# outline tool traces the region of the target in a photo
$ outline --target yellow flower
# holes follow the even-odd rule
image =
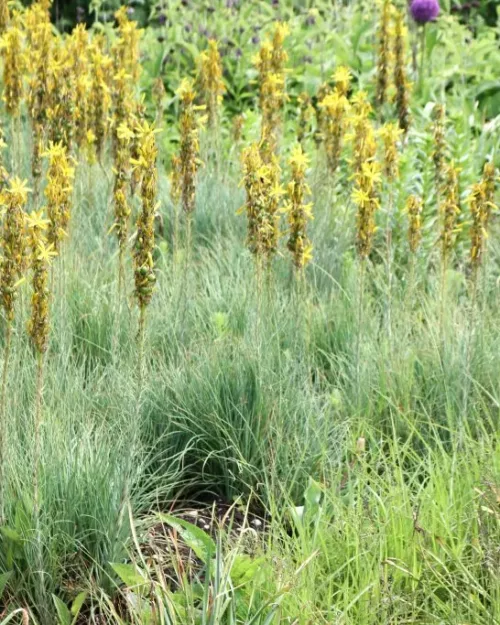
[[[44,242],[40,241],[38,245],[38,257],[37,255],[38,260],[42,261],[50,265],[52,259],[58,255],[54,248],[54,246],[52,243],[46,246]]]

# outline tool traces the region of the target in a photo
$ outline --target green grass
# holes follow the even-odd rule
[[[183,282],[183,267],[170,256],[168,241],[159,241],[157,290],[148,311],[145,396],[139,419],[136,412],[137,358],[135,339],[137,316],[132,300],[117,318],[115,242],[106,235],[106,182],[96,167],[92,194],[77,182],[72,238],[54,267],[56,290],[51,310],[52,328],[44,397],[40,519],[37,526],[32,512],[32,415],[35,363],[23,331],[28,301],[27,288],[18,314],[8,392],[8,447],[5,499],[6,526],[0,554],[2,568],[14,571],[5,592],[9,608],[26,607],[39,623],[54,623],[53,593],[68,603],[81,589],[89,591],[88,609],[113,611],[102,593],[112,598],[116,582],[108,563],[124,561],[136,552],[131,524],[178,501],[244,498],[265,507],[273,515],[269,533],[258,544],[263,573],[250,578],[242,595],[227,577],[240,546],[221,544],[220,567],[211,580],[225,599],[216,611],[206,606],[206,622],[313,623],[496,623],[500,617],[498,562],[500,458],[498,440],[500,343],[496,321],[497,288],[494,277],[498,251],[492,235],[488,275],[475,325],[462,275],[450,270],[443,332],[439,326],[439,272],[433,268],[431,243],[418,261],[413,296],[408,292],[408,269],[403,256],[394,289],[391,334],[386,325],[386,272],[376,257],[367,274],[361,328],[357,328],[358,270],[352,255],[352,208],[318,191],[312,234],[316,252],[305,295],[294,285],[285,253],[276,260],[268,288],[264,288],[259,318],[253,261],[244,247],[244,219],[235,215],[244,198],[233,184],[222,186],[208,174],[201,176],[195,222],[195,258],[188,287]],[[196,623],[203,600],[184,579],[174,601],[158,574],[150,570],[155,597],[165,623]],[[296,528],[289,511],[303,502],[310,478],[317,482],[321,500]],[[170,209],[162,180],[162,210],[168,223]],[[192,616],[168,608],[178,602],[192,607]],[[366,453],[356,453],[356,439],[366,438]],[[128,619],[145,623],[144,607]],[[131,294],[131,267],[126,290]]]

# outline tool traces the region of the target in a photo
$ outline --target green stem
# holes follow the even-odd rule
[[[421,49],[420,51],[421,55],[419,73],[419,93],[422,94],[423,88],[423,79],[425,67],[425,62],[426,40],[426,24],[423,24],[421,31]]]
[[[138,378],[137,401],[137,417],[139,417],[141,409],[143,392],[144,388],[145,372],[144,368],[145,366],[145,338],[146,316],[146,311],[147,309],[145,305],[141,305],[140,310],[138,334]]]
[[[44,363],[43,352],[37,352],[37,368],[36,387],[35,404],[34,427],[35,438],[34,443],[34,476],[33,480],[34,486],[34,504],[35,516],[38,517],[40,503],[39,499],[39,470],[41,451],[41,425],[43,401],[43,385]]]
[[[364,298],[364,285],[366,269],[366,259],[360,259],[358,286],[359,291],[358,294],[357,328],[356,349],[356,379],[359,408],[361,408],[361,342],[363,326]]]

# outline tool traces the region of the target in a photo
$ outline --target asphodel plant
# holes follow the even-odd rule
[[[407,29],[404,23],[404,15],[402,11],[394,9],[394,82],[396,89],[396,108],[399,121],[399,127],[406,133],[410,127],[411,117],[409,105],[410,91],[410,84],[407,75]]]
[[[24,278],[22,274],[25,266],[25,224],[26,220],[25,209],[28,199],[27,181],[22,181],[17,177],[10,181],[9,187],[3,191],[0,197],[0,201],[4,208],[3,226],[1,243],[2,247],[2,255],[0,263],[0,299],[5,317],[5,338],[3,356],[3,365],[2,380],[0,392],[0,489],[3,478],[3,471],[5,456],[5,442],[7,426],[5,419],[6,413],[6,393],[11,350],[13,325],[15,314],[15,305],[18,294],[18,289]]]
[[[433,122],[432,127],[433,143],[432,158],[434,166],[434,175],[436,194],[439,200],[440,198],[445,176],[446,147],[446,116],[444,104],[436,104],[433,111]]]
[[[118,296],[120,301],[121,299],[124,282],[124,259],[129,230],[129,223],[131,211],[129,199],[131,159],[131,145],[135,135],[131,127],[124,120],[118,127],[115,134],[116,138],[115,152],[114,171],[115,176],[113,193],[114,207],[114,221],[111,231],[114,231],[117,238],[119,248],[118,261]]]
[[[226,90],[222,77],[223,73],[222,68],[222,63],[217,43],[214,39],[208,41],[208,48],[200,54],[198,62],[198,75],[199,89],[202,101],[205,106],[207,117],[207,125],[210,130],[215,131],[218,129],[220,118],[220,109],[223,95]]]
[[[250,250],[256,259],[259,270],[265,263],[268,268],[277,250],[279,238],[279,219],[280,201],[284,191],[280,184],[281,172],[277,158],[274,154],[269,162],[264,161],[258,144],[253,144],[242,153],[243,176],[243,182],[246,192],[246,203],[239,212],[245,211],[247,216],[247,243]]]
[[[0,34],[4,32],[10,20],[10,13],[7,0],[0,0]]]
[[[182,206],[186,217],[186,239],[187,261],[189,258],[192,243],[191,238],[192,215],[195,208],[196,182],[196,176],[201,163],[200,159],[199,132],[200,120],[197,114],[199,110],[204,110],[204,106],[195,106],[196,95],[192,81],[184,79],[178,91],[181,105],[180,124],[180,137],[179,170]]]
[[[299,144],[293,149],[288,162],[291,172],[291,179],[287,186],[287,199],[284,208],[288,218],[289,232],[287,247],[291,254],[296,273],[303,276],[303,269],[312,258],[312,246],[307,234],[307,224],[313,218],[312,211],[312,203],[306,200],[310,197],[311,192],[306,180],[306,176],[309,160]]]
[[[27,99],[28,109],[31,121],[33,150],[32,155],[32,172],[34,191],[34,202],[36,207],[38,202],[42,169],[42,155],[48,121],[49,97],[49,74],[48,69],[51,64],[53,37],[51,24],[46,18],[46,14],[40,5],[36,4],[31,7],[32,18],[29,33],[29,51],[32,70]]]
[[[441,230],[441,256],[443,271],[446,269],[450,254],[453,249],[458,229],[458,224],[457,219],[460,212],[458,178],[459,170],[452,161],[445,166],[444,174],[443,193],[443,200],[441,206],[442,229]]]
[[[45,233],[50,222],[43,218],[42,210],[31,214],[28,218],[29,238],[31,254],[32,288],[31,315],[28,325],[28,330],[36,357],[37,368],[35,396],[33,469],[34,473],[34,504],[35,512],[38,512],[40,504],[39,487],[39,469],[41,450],[41,430],[43,403],[44,365],[45,355],[48,346],[49,330],[49,305],[50,301],[49,286],[49,267],[52,260],[57,254],[52,244],[48,244]]]
[[[62,239],[68,235],[72,202],[73,184],[75,172],[72,159],[68,155],[67,148],[61,143],[50,143],[44,154],[48,161],[47,182],[44,193],[47,201],[47,215],[49,220],[48,237],[49,244],[53,246],[54,250],[59,253]]]
[[[105,45],[101,38],[94,37],[91,48],[90,56],[91,60],[91,82],[89,98],[89,129],[92,133],[92,141],[94,145],[96,156],[102,166],[102,161],[105,142],[108,133],[109,123],[108,119],[112,102],[109,76],[112,72],[113,64],[113,60],[105,51]]]
[[[154,125],[144,122],[135,129],[139,139],[139,158],[132,161],[133,167],[141,169],[141,185],[140,189],[141,209],[137,221],[137,230],[133,252],[135,288],[134,293],[139,309],[138,349],[139,385],[138,402],[142,393],[144,360],[144,343],[147,307],[150,303],[153,293],[156,280],[153,255],[155,243],[154,222],[157,205],[157,157],[158,153]]]
[[[137,84],[141,74],[142,70],[140,62],[140,42],[142,35],[142,31],[138,26],[137,22],[128,18],[128,7],[124,5],[114,13],[118,26],[117,30],[118,37],[113,47],[112,51],[115,73],[122,69],[130,77],[132,84]]]
[[[15,170],[19,166],[20,152],[20,135],[21,131],[20,124],[20,109],[23,96],[23,78],[25,74],[26,60],[23,44],[23,34],[20,26],[21,16],[16,12],[0,40],[0,49],[3,59],[3,97],[6,112],[11,117],[12,133],[14,141],[12,148],[12,165]]]
[[[390,0],[382,0],[381,12],[377,37],[378,37],[377,69],[376,80],[376,102],[378,106],[382,106],[386,102],[389,83],[390,61],[392,52],[391,39],[392,30],[391,29],[391,15],[392,5]]]
[[[284,48],[284,42],[289,32],[288,25],[278,22],[275,25],[272,40],[264,42],[258,56],[253,59],[259,73],[259,101],[262,114],[261,139],[260,143],[262,155],[265,161],[269,161],[271,157],[277,151],[282,131],[283,111],[286,100],[285,78],[286,80],[285,66],[288,59],[288,55]]]
[[[406,211],[408,215],[409,224],[408,225],[408,241],[411,254],[414,255],[418,252],[422,237],[422,201],[420,197],[416,195],[410,195],[406,202]]]

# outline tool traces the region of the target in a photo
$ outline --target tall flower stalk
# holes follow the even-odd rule
[[[382,4],[378,34],[377,78],[376,83],[376,101],[378,106],[382,106],[386,102],[389,79],[389,71],[391,52],[390,38],[391,32],[391,10],[392,6],[390,0],[383,0]]]
[[[66,147],[61,143],[51,143],[44,154],[48,160],[47,183],[45,190],[45,195],[47,202],[47,215],[49,220],[48,237],[49,244],[53,246],[55,251],[59,253],[62,239],[69,235],[69,229],[73,189],[73,183],[75,171],[72,160],[68,155]]]
[[[205,107],[196,107],[194,103],[196,95],[193,83],[188,80],[183,80],[178,92],[181,103],[180,130],[180,148],[179,159],[180,163],[181,199],[183,209],[186,216],[186,267],[189,267],[192,242],[192,217],[195,206],[196,184],[196,176],[201,162],[199,156],[200,151],[199,140],[199,122],[196,111]]]
[[[130,149],[134,134],[133,130],[128,126],[126,122],[122,122],[118,127],[116,131],[115,161],[114,170],[115,177],[113,193],[114,209],[114,222],[111,229],[115,234],[117,238],[119,250],[118,255],[118,300],[121,301],[124,283],[124,259],[129,230],[129,222],[131,211],[129,200],[130,172],[131,165],[130,161],[131,157]]]
[[[403,131],[394,123],[388,122],[380,129],[379,134],[382,140],[383,146],[383,172],[386,185],[388,189],[388,196],[386,214],[386,256],[388,283],[387,314],[387,319],[389,334],[391,333],[392,323],[392,293],[393,271],[393,248],[392,244],[393,232],[393,214],[395,187],[399,177],[399,158],[398,145]]]
[[[14,170],[19,166],[20,152],[20,135],[21,131],[20,124],[20,108],[23,95],[23,77],[25,73],[25,66],[26,60],[23,48],[23,35],[21,30],[18,25],[19,20],[19,16],[16,16],[16,20],[11,23],[3,35],[0,41],[0,48],[3,59],[3,98],[6,110],[11,119],[12,126],[13,148],[12,166]]]
[[[155,243],[154,221],[157,204],[157,158],[158,152],[154,126],[145,122],[137,128],[139,139],[139,158],[133,161],[133,165],[141,170],[141,183],[140,194],[142,207],[137,220],[137,233],[133,252],[135,287],[135,295],[139,309],[138,350],[138,403],[139,407],[142,397],[144,374],[144,350],[146,315],[147,308],[151,301],[156,280],[153,255]]]
[[[294,148],[288,161],[291,171],[291,179],[287,186],[287,199],[284,209],[287,214],[289,227],[289,234],[287,247],[291,254],[294,266],[298,274],[303,275],[304,268],[312,258],[312,246],[307,234],[307,224],[312,218],[312,203],[306,201],[311,192],[306,180],[306,173],[309,162],[300,145]]]
[[[410,126],[411,117],[409,107],[409,103],[410,85],[407,76],[407,29],[404,23],[404,17],[401,11],[395,9],[394,14],[394,81],[396,88],[396,106],[399,123],[399,127],[406,133]]]
[[[2,380],[0,394],[0,488],[2,487],[5,458],[7,425],[5,420],[6,410],[6,393],[12,338],[13,324],[15,316],[15,304],[18,293],[18,288],[23,280],[23,271],[26,246],[25,241],[25,226],[26,218],[24,210],[27,203],[29,190],[26,185],[26,181],[22,181],[18,178],[14,178],[7,189],[2,193],[1,200],[5,207],[5,212],[2,235],[2,256],[0,264],[0,290],[1,304],[4,311],[6,325]]]
[[[436,195],[439,201],[441,194],[445,176],[446,148],[446,116],[444,104],[436,104],[433,111],[433,122],[432,127],[433,143],[432,158],[434,166],[434,175]]]
[[[49,329],[49,268],[51,261],[57,254],[52,244],[48,243],[44,232],[48,229],[49,221],[44,219],[41,211],[31,214],[28,219],[29,237],[31,252],[32,289],[31,316],[28,325],[28,330],[36,356],[37,370],[36,379],[34,425],[35,438],[33,463],[34,467],[34,506],[36,515],[40,506],[39,483],[39,471],[41,451],[41,430],[43,403],[44,357],[48,347]]]
[[[453,249],[458,229],[458,217],[460,213],[458,177],[459,172],[454,163],[452,162],[445,166],[443,192],[443,200],[440,207],[442,227],[441,228],[441,301],[440,324],[442,334],[444,330],[444,316],[446,296],[446,276],[450,255]]]

